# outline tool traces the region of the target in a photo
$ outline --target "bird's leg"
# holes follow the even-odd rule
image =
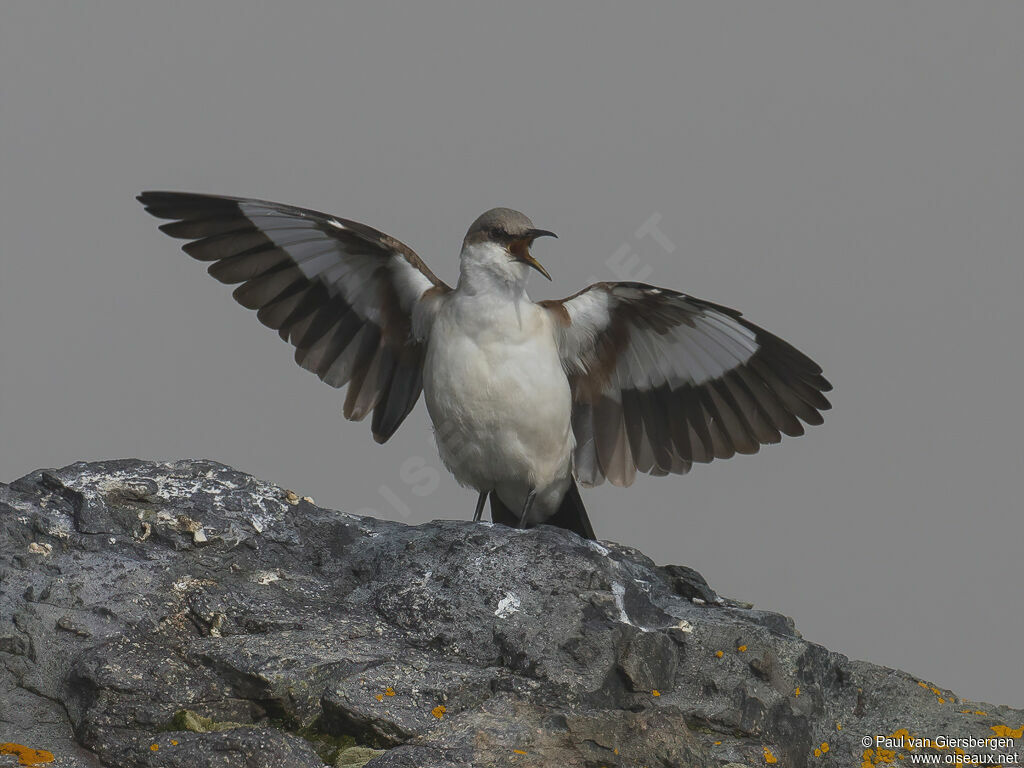
[[[473,519],[475,523],[481,521],[484,504],[488,495],[488,491],[481,491],[479,494]]]
[[[523,510],[519,521],[518,528],[525,529],[528,516],[533,504],[536,494],[536,489],[531,489],[524,503]]]

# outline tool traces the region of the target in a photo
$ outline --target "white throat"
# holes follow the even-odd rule
[[[456,290],[465,294],[494,294],[503,295],[515,300],[525,296],[525,289],[530,267],[524,263],[514,260],[503,246],[494,242],[486,241],[464,246],[460,259],[460,275]]]

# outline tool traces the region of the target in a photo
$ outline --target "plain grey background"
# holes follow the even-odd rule
[[[36,468],[111,457],[211,457],[309,495],[325,506],[415,521],[470,517],[474,498],[439,468],[422,402],[387,446],[374,445],[367,425],[343,421],[341,393],[293,365],[290,349],[179,250],[132,198],[142,189],[163,188],[261,197],[311,207],[369,223],[410,243],[444,280],[455,281],[460,240],[472,219],[491,205],[515,206],[562,237],[534,250],[556,281],[533,281],[535,299],[568,295],[592,279],[642,278],[734,307],[815,357],[837,387],[825,425],[753,456],[696,468],[688,477],[640,478],[633,488],[583,491],[600,537],[639,547],[656,560],[695,566],[722,593],[792,615],[806,637],[852,656],[904,669],[964,697],[1024,706],[1022,517],[1024,266],[1024,5],[1019,2],[711,2],[664,5],[436,4],[41,2],[5,2],[0,13],[0,478],[8,482]],[[663,236],[636,235],[646,222]]]

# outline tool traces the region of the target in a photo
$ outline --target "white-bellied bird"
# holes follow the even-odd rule
[[[550,523],[595,538],[576,483],[630,485],[638,471],[654,475],[683,474],[693,465],[755,451],[821,422],[830,386],[819,366],[793,346],[744,319],[739,312],[671,290],[633,282],[599,282],[563,300],[533,302],[525,287],[531,267],[551,279],[529,250],[535,239],[554,234],[535,227],[526,215],[503,207],[485,212],[470,227],[462,244],[459,279],[454,289],[436,277],[415,252],[396,239],[360,223],[306,209],[260,200],[151,190],[138,198],[152,215],[170,221],[160,227],[166,234],[191,241],[182,248],[193,258],[211,263],[208,272],[222,283],[239,284],[232,295],[295,347],[295,361],[335,388],[348,386],[343,412],[347,419],[360,420],[372,412],[372,435],[381,444],[392,436],[423,392],[441,458],[458,482],[479,492],[474,519],[478,521],[489,496],[493,521],[523,527]]]

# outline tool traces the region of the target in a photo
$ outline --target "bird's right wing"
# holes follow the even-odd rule
[[[296,347],[295,361],[333,387],[349,386],[343,410],[346,418],[360,420],[373,410],[372,429],[377,442],[386,442],[413,408],[421,391],[424,342],[412,336],[412,315],[452,289],[436,277],[407,245],[368,226],[318,212],[267,201],[187,193],[149,191],[137,197],[151,215],[172,221],[159,228],[170,236],[191,240],[182,249],[195,259],[212,263],[207,271],[222,283],[239,284],[232,295],[241,305],[258,311],[258,319]]]
[[[606,479],[617,485],[631,485],[637,470],[658,475],[687,472],[693,463],[757,451],[762,444],[779,442],[782,434],[799,435],[804,433],[802,422],[819,425],[830,404],[823,393],[832,388],[817,364],[786,342],[744,319],[737,311],[667,289],[638,283],[598,283],[565,300],[541,302],[554,320],[563,365],[571,381],[573,398],[572,423],[576,441],[574,464],[579,481],[592,486]]]

